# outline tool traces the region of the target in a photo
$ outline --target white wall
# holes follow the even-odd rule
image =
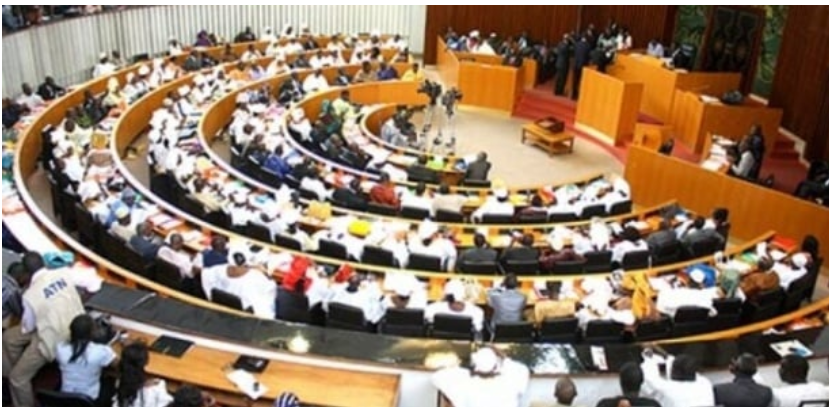
[[[98,54],[103,51],[120,50],[125,59],[144,52],[152,54],[163,52],[170,37],[175,37],[185,44],[193,43],[197,32],[204,29],[231,39],[248,24],[259,35],[265,26],[271,26],[277,33],[285,23],[291,22],[297,30],[300,24],[307,23],[313,32],[322,34],[368,32],[375,29],[383,33],[399,33],[407,37],[413,53],[423,53],[426,16],[426,5],[363,5],[359,6],[273,5],[250,6],[156,6],[73,19],[23,31],[3,37],[2,63],[3,75],[2,96],[18,95],[21,83],[39,84],[45,75],[52,75],[61,84],[77,84],[88,79]]]

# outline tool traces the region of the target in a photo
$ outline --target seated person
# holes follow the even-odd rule
[[[154,233],[152,225],[148,220],[137,225],[135,234],[129,241],[129,245],[134,251],[138,253],[145,262],[152,262],[156,257],[161,246],[161,243]]]
[[[578,308],[578,302],[572,298],[568,298],[562,295],[562,283],[559,281],[546,281],[540,290],[537,286],[534,292],[536,300],[533,310],[526,313],[527,320],[532,321],[538,324],[546,320],[550,320],[574,317]]]
[[[493,196],[488,198],[485,203],[475,210],[471,216],[472,220],[476,222],[481,222],[484,215],[500,215],[513,216],[515,212],[515,208],[513,204],[509,199],[509,193],[505,188],[500,188],[493,191]]]
[[[552,271],[557,263],[562,262],[571,262],[584,260],[583,256],[576,252],[574,248],[573,239],[572,237],[568,239],[563,236],[557,236],[554,231],[552,236],[550,238],[551,252],[541,255],[539,260],[541,270],[546,271]]]
[[[260,270],[252,267],[249,263],[252,256],[246,247],[238,247],[231,249],[229,257],[230,263],[206,268],[201,273],[203,291],[212,302],[212,292],[214,288],[236,296],[241,300],[244,309],[251,309],[255,315],[264,318],[275,319],[276,283]]]
[[[487,160],[487,154],[484,152],[480,152],[478,155],[476,160],[468,164],[465,176],[465,180],[486,181],[488,178],[488,174],[491,168],[491,164]]]
[[[317,200],[323,201],[327,200],[331,194],[327,189],[319,174],[319,171],[314,170],[309,172],[306,176],[301,179],[300,189],[311,192],[315,195]]]
[[[368,199],[362,191],[360,180],[358,178],[354,178],[349,182],[348,186],[344,186],[336,189],[332,195],[332,199],[338,203],[343,205],[348,208],[356,210],[366,210]]]
[[[417,254],[435,257],[441,259],[442,270],[454,270],[455,263],[457,258],[457,250],[453,242],[445,238],[439,229],[438,225],[428,220],[420,224],[418,235],[419,240],[416,239],[409,242],[409,252],[412,254]]]
[[[483,234],[477,233],[473,236],[474,247],[466,250],[462,252],[458,260],[460,267],[465,263],[471,263],[494,262],[497,260],[498,253],[488,245],[486,238]]]
[[[382,305],[383,295],[376,282],[372,282],[365,288],[361,288],[362,279],[359,275],[355,274],[350,276],[346,284],[335,287],[333,296],[326,304],[337,303],[351,306],[362,310],[365,318],[369,323],[376,324],[382,319],[383,313],[383,309]]]
[[[702,217],[697,217],[693,222],[691,226],[685,234],[680,239],[684,247],[690,252],[690,251],[694,244],[704,241],[712,241],[717,243],[718,247],[724,247],[725,243],[726,243],[721,235],[712,227],[706,227],[706,220]]]
[[[425,72],[421,70],[418,63],[413,63],[410,69],[405,72],[401,79],[403,81],[411,81],[422,82],[426,80]]]
[[[362,64],[361,68],[353,78],[353,83],[364,83],[377,81],[378,77],[377,72],[373,70],[370,62],[364,61]]]
[[[54,78],[50,76],[46,76],[44,81],[38,88],[37,94],[45,101],[50,101],[55,99],[61,96],[66,92],[64,88],[56,84]]]
[[[384,62],[380,62],[379,69],[377,73],[377,79],[380,81],[386,81],[398,79],[398,73],[391,64],[390,66]]]
[[[458,280],[449,280],[444,288],[444,300],[432,303],[426,307],[424,317],[427,323],[433,323],[435,315],[444,314],[459,316],[466,316],[471,318],[473,330],[480,333],[483,329],[484,313],[482,309],[470,302],[466,302],[466,291],[462,282]]]
[[[761,293],[780,287],[780,280],[778,274],[772,270],[774,263],[771,259],[765,257],[760,259],[755,270],[744,276],[741,280],[739,286],[747,301],[755,301]]]
[[[312,73],[307,76],[303,83],[303,89],[305,93],[311,93],[328,89],[329,87],[327,80],[323,74],[321,69],[317,69]]]
[[[679,307],[691,306],[709,309],[711,312],[715,312],[713,304],[713,300],[720,297],[719,288],[715,286],[711,287],[705,287],[706,274],[698,268],[693,268],[689,274],[687,286],[681,286],[674,288],[659,291],[656,302],[656,308],[661,313],[673,317]]]
[[[430,184],[440,184],[440,177],[437,171],[427,167],[428,161],[428,157],[425,155],[419,155],[417,159],[417,163],[407,168],[407,179],[412,182],[424,182]]]
[[[109,346],[93,342],[93,332],[95,328],[95,322],[92,317],[87,314],[82,314],[75,317],[72,321],[69,328],[70,334],[70,340],[57,344],[56,357],[61,373],[61,392],[80,394],[84,395],[93,400],[99,399],[101,375],[103,369],[114,364],[117,359],[117,355]]]
[[[790,354],[783,357],[778,371],[780,379],[785,385],[780,387],[773,388],[774,401],[772,405],[776,407],[799,407],[802,402],[809,400],[825,400],[829,399],[829,388],[823,383],[815,381],[808,381],[809,369],[809,361],[800,355]]]
[[[509,246],[503,250],[500,260],[501,264],[504,265],[509,261],[530,261],[539,259],[539,251],[534,246],[534,237],[531,233],[523,234],[524,235],[517,233],[512,236]],[[515,244],[520,242],[520,243],[516,248]]]
[[[441,184],[432,202],[432,215],[434,216],[438,210],[454,213],[462,213],[463,206],[466,201],[466,198],[458,194],[452,193],[449,186],[445,184]]]
[[[413,192],[408,191],[401,196],[401,207],[422,209],[427,211],[431,210],[433,203],[432,199],[426,187],[425,183],[419,181]]]
[[[657,253],[660,248],[668,247],[676,243],[678,239],[675,232],[671,227],[669,220],[663,219],[659,222],[659,227],[657,231],[652,232],[646,239],[647,246],[648,246],[652,253]]]
[[[808,273],[808,267],[809,259],[807,255],[803,253],[797,253],[791,257],[788,261],[783,261],[775,263],[772,270],[778,275],[781,289],[788,290],[791,284],[804,276]]]
[[[380,178],[378,182],[370,191],[370,198],[371,202],[396,208],[400,206],[400,201],[397,195],[394,184],[392,183],[388,174],[384,172],[380,174]]]
[[[626,254],[630,252],[643,251],[648,251],[648,244],[642,239],[639,230],[634,227],[628,226],[623,230],[622,237],[622,241],[613,246],[612,262],[617,262],[621,264]]]
[[[115,212],[117,220],[109,228],[109,233],[119,238],[126,243],[130,242],[132,238],[136,233],[138,224],[131,215],[130,209],[125,206],[120,206]]]
[[[500,323],[510,323],[521,322],[523,318],[523,314],[527,301],[527,297],[519,289],[519,285],[518,280],[515,274],[509,273],[505,277],[502,283],[499,287],[492,288],[487,291],[487,303],[493,311],[491,320],[493,327]]]

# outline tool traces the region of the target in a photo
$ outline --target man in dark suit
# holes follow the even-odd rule
[[[694,245],[704,241],[712,241],[718,248],[722,248],[726,243],[723,238],[715,229],[711,228],[705,227],[705,218],[701,217],[697,217],[689,230],[681,240],[683,245],[688,252],[694,257],[698,257],[698,254],[693,253],[692,249]]]
[[[534,247],[534,238],[532,234],[525,234],[523,235],[514,237],[508,248],[504,249],[500,260],[503,266],[509,261],[522,261],[539,260],[539,250]],[[520,241],[520,245],[515,248],[515,243]]]
[[[460,254],[457,264],[458,263],[462,268],[464,263],[496,262],[497,256],[497,252],[489,246],[484,235],[476,233],[473,239],[475,247],[468,249]]]
[[[587,66],[590,60],[590,55],[591,51],[590,44],[586,36],[582,35],[576,43],[574,47],[574,56],[573,79],[571,98],[575,100],[578,99],[581,78],[584,67]]]
[[[351,209],[358,210],[365,210],[367,207],[368,199],[362,192],[360,189],[360,180],[355,178],[351,180],[351,181],[347,187],[336,188],[332,195],[332,200],[333,200]]]
[[[569,34],[565,34],[561,42],[557,45],[555,50],[556,60],[555,64],[556,70],[555,95],[561,96],[564,95],[570,63],[570,47],[571,43]]]
[[[488,180],[488,173],[491,168],[491,164],[487,160],[488,155],[484,152],[480,152],[477,157],[476,161],[468,164],[465,176],[465,180],[484,181]]]
[[[664,219],[659,224],[659,229],[648,236],[646,240],[648,247],[653,254],[658,253],[660,249],[673,245],[678,241],[675,231],[671,227],[670,222]]]
[[[411,182],[423,182],[429,184],[440,184],[440,179],[438,173],[434,170],[427,167],[428,159],[426,155],[419,155],[417,161],[418,162],[407,169],[407,179]]]
[[[773,394],[771,388],[759,384],[754,381],[753,377],[757,372],[757,362],[755,357],[750,354],[742,354],[733,361],[731,367],[731,371],[734,375],[734,381],[730,383],[724,383],[713,386],[716,404],[725,407],[767,407],[773,402]]]
[[[622,400],[626,400],[631,406],[642,407],[660,407],[660,403],[650,398],[640,397],[640,390],[644,380],[644,376],[641,367],[637,364],[632,362],[628,362],[621,367],[619,374],[620,385],[623,395],[610,398],[604,398],[597,403],[596,407],[615,407],[619,406]]]

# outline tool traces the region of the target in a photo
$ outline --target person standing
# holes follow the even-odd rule
[[[9,380],[13,405],[20,407],[35,407],[35,402],[31,381],[42,366],[56,359],[56,351],[58,344],[70,340],[70,325],[75,317],[85,312],[78,292],[73,286],[79,286],[89,292],[94,292],[100,289],[101,280],[96,276],[87,276],[79,270],[59,269],[47,270],[41,255],[35,252],[27,252],[23,258],[24,271],[30,276],[30,282],[23,292],[23,313],[21,324],[4,332],[2,338],[3,376]]]
[[[724,383],[718,384],[713,387],[716,404],[725,407],[766,407],[770,405],[773,400],[773,394],[771,388],[757,383],[753,378],[757,372],[757,361],[756,357],[750,354],[742,354],[735,359],[732,363],[730,369],[734,376],[734,380],[729,383]]]
[[[571,43],[569,34],[565,34],[560,43],[556,47],[555,51],[556,59],[555,65],[556,69],[555,90],[555,95],[560,96],[564,95],[570,64],[570,47]]]
[[[486,347],[480,349],[471,355],[471,368],[451,367],[440,370],[433,375],[432,382],[439,391],[451,402],[454,407],[517,407],[521,405],[521,400],[527,389],[529,381],[529,369],[522,364],[506,357],[493,348]]]
[[[589,64],[591,51],[590,44],[586,36],[582,35],[576,43],[574,47],[574,55],[573,78],[572,91],[571,96],[574,100],[578,99],[583,68]]]

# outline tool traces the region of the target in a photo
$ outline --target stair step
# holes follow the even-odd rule
[[[798,160],[800,156],[798,152],[794,150],[775,150],[770,153],[769,157],[773,159],[780,160]]]
[[[774,141],[773,150],[779,150],[794,149],[795,145],[795,142],[785,137],[780,137]]]

